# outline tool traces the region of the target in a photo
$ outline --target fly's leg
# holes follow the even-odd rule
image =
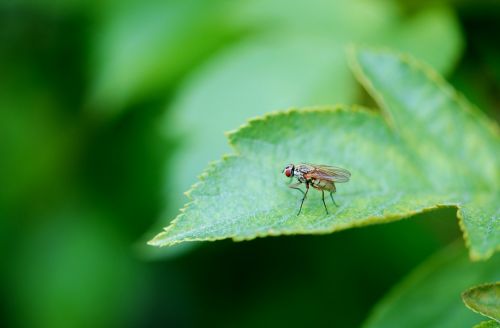
[[[338,206],[333,197],[333,192],[334,191],[330,192],[330,194],[332,201],[337,208]]]
[[[309,183],[306,182],[306,192],[304,194],[299,210],[297,214],[297,217],[301,212],[301,211],[304,201],[306,198],[307,194],[309,190]]]
[[[304,193],[304,191],[298,187],[301,183],[301,182],[297,183],[287,186],[290,187],[288,188],[299,190],[303,195]]]
[[[324,196],[324,190],[322,190],[322,199],[326,212],[327,216],[329,214],[328,211],[325,201]]]

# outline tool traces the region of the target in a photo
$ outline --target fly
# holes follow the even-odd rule
[[[324,192],[328,191],[335,206],[338,206],[334,200],[333,195],[336,191],[335,183],[343,183],[349,181],[351,174],[348,170],[339,167],[324,165],[320,165],[305,163],[300,163],[295,165],[291,164],[287,165],[283,171],[286,176],[292,178],[294,177],[299,181],[289,186],[291,189],[296,189],[302,192],[303,196],[299,210],[297,214],[298,216],[301,212],[302,206],[309,190],[310,186],[322,192],[322,199],[327,215],[328,211],[324,197]],[[306,190],[305,192],[298,186],[305,182]]]

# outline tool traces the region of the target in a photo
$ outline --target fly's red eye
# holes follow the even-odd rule
[[[285,175],[288,177],[292,176],[291,175],[291,168],[286,168],[285,171]]]

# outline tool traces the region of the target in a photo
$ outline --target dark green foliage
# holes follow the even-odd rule
[[[245,0],[241,1],[159,0],[131,1],[36,0],[0,1],[0,241],[2,248],[0,279],[0,316],[5,327],[170,327],[359,326],[386,291],[424,259],[461,235],[456,220],[456,208],[447,207],[386,225],[376,225],[326,235],[257,239],[251,242],[186,243],[161,249],[145,245],[185,204],[184,193],[206,165],[230,150],[223,133],[235,128],[249,118],[292,107],[359,103],[368,107],[376,107],[350,73],[344,50],[351,43],[388,47],[411,54],[428,63],[492,118],[499,118],[498,41],[498,7],[490,1],[451,1],[436,7],[429,2],[344,0],[326,1]],[[315,194],[305,209],[313,211],[319,200]],[[280,179],[277,190],[289,192]]]

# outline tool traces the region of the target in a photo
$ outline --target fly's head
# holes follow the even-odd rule
[[[294,165],[292,164],[288,164],[290,165],[287,165],[283,171],[284,175],[288,177],[293,177],[294,175]]]

